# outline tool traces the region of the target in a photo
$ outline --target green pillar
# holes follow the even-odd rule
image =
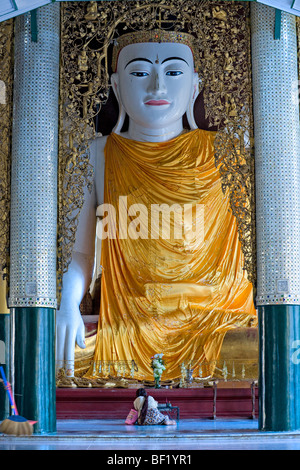
[[[260,398],[259,405],[259,428],[264,431],[291,431],[300,429],[300,306],[288,305],[271,305],[259,307],[260,374],[259,381],[259,394]]]
[[[7,294],[6,290],[7,288],[6,283],[1,276],[0,281],[0,364],[3,367],[7,380],[10,381],[10,345],[11,341],[10,334],[10,311],[7,306],[6,296]],[[2,384],[0,384],[0,421],[6,419],[10,414],[10,406],[7,394]]]
[[[47,434],[55,432],[56,428],[56,407],[52,405],[56,402],[55,367],[55,310],[51,308],[36,308],[24,307],[26,308],[15,308],[15,374],[16,378],[15,389],[15,399],[19,414],[29,420],[39,421],[34,426],[34,433],[43,434]]]

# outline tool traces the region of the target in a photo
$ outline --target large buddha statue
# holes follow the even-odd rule
[[[92,278],[95,245],[96,213],[103,218],[101,260],[102,270],[101,303],[94,360],[135,360],[139,368],[137,378],[151,380],[150,358],[156,353],[163,353],[167,364],[164,379],[180,377],[180,363],[192,360],[197,362],[217,360],[226,331],[239,326],[247,326],[256,321],[256,314],[253,302],[252,286],[243,267],[244,262],[235,218],[230,210],[229,197],[223,194],[219,172],[215,165],[214,152],[215,133],[198,129],[193,116],[194,103],[198,93],[199,76],[195,71],[192,35],[157,30],[150,32],[137,32],[120,37],[115,47],[113,59],[115,70],[111,78],[112,87],[119,104],[119,119],[112,133],[107,137],[96,138],[90,145],[91,159],[95,176],[94,191],[86,195],[79,222],[71,265],[64,278],[61,305],[57,315],[57,359],[61,365],[67,361],[72,375],[75,343],[84,349],[84,328],[79,306]],[[153,207],[168,214],[171,230],[158,235],[158,227],[153,231],[153,219],[150,215]],[[188,207],[192,216],[180,219],[181,237],[175,233],[175,211],[183,207]],[[129,118],[128,132],[121,132],[126,114]],[[182,127],[185,114],[189,123],[189,131]],[[110,207],[115,208],[116,217],[107,216]],[[195,211],[196,206],[202,207],[204,211]],[[201,231],[198,223],[197,218],[201,218]],[[88,375],[92,376],[92,367]]]

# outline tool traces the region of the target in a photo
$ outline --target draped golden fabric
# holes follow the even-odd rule
[[[181,377],[180,364],[191,360],[198,362],[215,360],[219,355],[225,333],[231,328],[256,324],[256,312],[253,304],[252,287],[243,268],[243,258],[235,218],[230,211],[229,198],[222,193],[219,173],[214,162],[214,132],[195,130],[183,134],[169,141],[160,143],[140,143],[112,133],[108,138],[105,150],[105,203],[113,205],[117,213],[116,225],[117,229],[116,238],[102,240],[102,267],[101,305],[94,360],[135,360],[139,368],[136,378],[149,380],[154,379],[149,359],[156,353],[164,353],[167,367],[161,379],[166,380]],[[195,210],[196,204],[204,205],[204,238],[199,240],[193,232],[195,225],[184,219],[184,236],[175,238],[176,219],[171,217],[171,234],[164,233],[158,238],[151,235],[151,209],[153,204],[181,205],[192,204]],[[125,217],[130,236],[119,233],[119,201],[129,209],[133,204],[143,204],[136,213]],[[92,377],[93,366],[87,375]],[[140,238],[134,236],[140,229]]]

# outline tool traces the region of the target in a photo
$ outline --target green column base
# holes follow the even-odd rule
[[[3,367],[7,380],[10,381],[10,314],[4,314],[0,313],[0,365]],[[4,388],[2,383],[0,383],[0,421],[2,421],[10,416],[10,405],[7,393]]]
[[[294,431],[300,429],[300,306],[288,305],[271,305],[258,307],[260,352],[259,401],[259,429],[265,431]]]
[[[38,421],[34,426],[34,434],[47,434],[56,432],[56,395],[55,372],[55,310],[50,308],[27,308],[15,308],[15,399],[19,414],[29,420]]]

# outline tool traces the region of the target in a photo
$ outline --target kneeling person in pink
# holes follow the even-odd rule
[[[176,421],[170,419],[158,410],[158,404],[156,400],[152,396],[148,396],[147,391],[143,388],[141,388],[136,391],[136,398],[134,402],[134,407],[137,412],[138,410],[138,424],[143,425],[154,425],[158,424],[171,425],[175,425]]]

